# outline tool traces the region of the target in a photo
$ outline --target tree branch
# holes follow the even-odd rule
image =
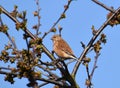
[[[40,7],[39,0],[36,0],[37,10],[38,23],[37,25],[36,34],[37,35],[39,34],[40,24],[41,26],[40,21],[40,17],[41,19],[40,14]]]
[[[79,60],[75,65],[73,70],[72,73],[73,77],[75,77],[79,67],[80,67],[80,65],[83,59],[93,44],[96,39],[104,29],[108,24],[111,19],[113,19],[114,16],[120,11],[120,7],[114,12],[116,13],[113,13],[109,19],[105,21],[103,25],[99,28],[97,32],[90,40],[88,44],[85,48],[81,55],[80,54]]]
[[[72,85],[74,86],[75,84],[74,80],[70,74],[69,73],[68,71],[66,74],[66,71],[60,63],[57,63],[56,65],[62,74],[62,75],[66,76],[67,78],[67,82],[69,77],[70,77],[72,79],[69,79],[73,81],[72,83],[70,80],[71,85]],[[1,6],[0,5],[0,10],[3,10],[1,11],[16,23],[20,24],[20,22],[7,11]],[[53,62],[55,59],[54,57],[50,52],[44,45],[45,44],[41,44],[43,52],[45,52],[45,53]],[[25,26],[25,29],[23,31],[27,34],[33,39],[35,40],[39,37],[33,35]],[[62,85],[57,82],[53,80],[52,81],[43,79],[39,79],[46,82],[49,82],[56,83],[56,84],[61,86]],[[73,0],[69,0],[68,2],[68,6],[71,4],[69,3]],[[66,11],[65,9],[64,14]],[[69,75],[69,76],[68,78],[67,76]],[[73,84],[74,84],[74,85],[73,85]]]
[[[62,87],[65,85],[59,82],[57,82],[57,80],[46,79],[42,78],[36,78],[36,80],[44,81],[45,82],[50,83],[61,86]]]
[[[17,74],[9,72],[1,71],[0,69],[0,74],[4,74],[5,75],[9,74],[14,75],[15,78],[17,76]]]
[[[45,36],[51,32],[55,26],[59,23],[61,19],[61,15],[66,13],[66,12],[68,9],[70,5],[73,0],[68,0],[68,2],[65,9],[64,10],[58,19],[53,25],[48,32],[45,32],[42,38],[42,39],[46,37]]]
[[[45,82],[41,84],[40,83],[39,88],[41,88],[41,87],[46,85],[50,83],[46,82]]]
[[[107,10],[108,10],[113,13],[116,11],[114,9],[107,6],[97,0],[91,0],[101,6]]]
[[[38,65],[38,67],[42,69],[48,73],[49,75],[50,77],[51,75],[50,79],[52,77],[54,79],[58,79],[59,77],[48,69],[42,66],[43,65]]]
[[[16,23],[20,24],[20,22],[14,17],[6,10],[1,6],[0,7],[0,8],[5,15],[6,15],[12,20]],[[46,56],[47,54],[49,58],[50,57],[52,61],[55,60],[55,59],[48,49],[43,45],[45,44],[42,44],[42,48],[43,50],[46,54]],[[38,37],[37,37],[30,32],[26,27],[25,30],[22,30],[29,35],[32,39],[36,40]]]
[[[97,64],[98,58],[100,54],[98,53],[96,53],[95,59],[92,71],[90,75],[90,81],[92,81],[93,75],[95,71],[96,67],[97,69]]]
[[[15,49],[17,49],[17,47],[15,41],[13,41],[13,40],[7,31],[6,33],[5,33],[8,38],[12,44]],[[0,14],[0,26],[3,26],[4,25]]]

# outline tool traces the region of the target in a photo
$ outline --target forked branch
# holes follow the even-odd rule
[[[80,67],[80,65],[83,59],[93,44],[97,38],[104,29],[108,24],[110,20],[114,18],[115,15],[119,13],[120,9],[120,6],[115,12],[115,13],[111,15],[109,19],[106,20],[103,24],[98,30],[95,35],[91,38],[88,44],[85,48],[83,52],[82,53],[79,58],[79,62],[76,63],[72,72],[72,76],[75,77],[79,67]]]

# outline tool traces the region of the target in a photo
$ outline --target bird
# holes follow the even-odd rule
[[[51,39],[53,42],[53,50],[56,54],[58,57],[65,59],[73,59],[78,61],[77,57],[74,55],[72,50],[66,41],[59,35],[53,35]]]

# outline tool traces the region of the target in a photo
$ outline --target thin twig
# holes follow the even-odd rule
[[[45,38],[46,35],[50,33],[53,28],[58,24],[61,19],[61,14],[60,17],[58,19],[53,25],[48,32],[45,32],[42,38],[42,39]],[[66,7],[62,13],[63,14],[65,14],[68,9],[70,5],[73,0],[68,0],[68,2],[66,6],[67,6],[67,9]]]
[[[1,71],[0,69],[0,74],[7,75],[5,74],[9,74],[14,75],[15,78],[18,74],[13,73],[9,72]]]
[[[28,62],[29,66],[31,62],[30,57],[30,48],[28,38],[25,38],[27,46],[27,52]],[[24,38],[26,36],[24,33]]]
[[[2,69],[7,70],[11,70],[11,68],[7,67],[0,67],[0,70],[4,70]]]
[[[93,68],[90,75],[90,81],[92,81],[93,75],[95,71],[96,67],[97,69],[97,65],[98,57],[101,55],[98,53],[96,53],[95,59],[94,63]]]
[[[15,49],[17,49],[16,43],[15,42],[9,34],[10,33],[6,32],[6,35],[12,44]]]
[[[38,65],[38,67],[42,69],[48,73],[50,77],[51,75],[53,77],[54,75],[54,79],[58,79],[59,77],[55,74],[45,67],[41,66],[43,65]]]
[[[86,70],[88,79],[86,79],[90,82],[87,86],[87,88],[91,88],[91,84],[90,77],[89,67],[89,63],[87,64],[86,65]]]
[[[36,78],[36,80],[44,81],[45,82],[54,84],[58,85],[62,87],[65,85],[61,83],[56,80],[47,79],[41,78]]]
[[[87,64],[86,68],[88,79],[89,81],[90,79],[90,77],[89,68]]]
[[[12,44],[15,49],[17,49],[17,47],[15,43],[15,40],[14,42],[11,36],[10,36],[8,32],[5,33],[8,38]],[[0,14],[0,25],[3,26],[4,25]]]
[[[39,0],[36,0],[37,10],[38,23],[36,33],[37,36],[39,34],[40,24],[40,7]]]
[[[89,67],[89,62],[86,66],[86,70],[89,83],[90,82],[87,86],[87,88],[91,88],[92,86],[92,81],[93,75],[95,71],[96,67],[97,69],[97,64],[98,58],[100,54],[98,53],[96,53],[95,59],[92,71],[91,72],[90,74]]]
[[[113,13],[111,17],[105,21],[103,25],[99,28],[97,32],[90,40],[88,44],[84,50],[83,51],[79,58],[79,62],[76,63],[72,72],[73,77],[75,77],[79,67],[80,67],[80,65],[83,59],[93,44],[96,39],[104,29],[108,24],[111,19],[113,19],[114,16],[119,12],[120,8],[120,7],[114,12],[116,13]]]
[[[109,7],[102,3],[97,0],[91,0],[101,6],[107,10],[111,11],[113,13],[116,11],[114,9]]]
[[[41,87],[46,85],[50,83],[46,82],[41,84],[40,83],[39,88],[41,88]]]
[[[17,24],[20,24],[20,22],[14,17],[5,9],[0,5],[0,8],[5,15],[6,15]],[[24,31],[24,32],[28,34],[31,38],[35,40],[37,37],[32,34],[26,27]]]

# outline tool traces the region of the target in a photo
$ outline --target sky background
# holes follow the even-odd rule
[[[61,20],[59,23],[63,28],[62,32],[62,36],[69,44],[77,57],[79,57],[83,50],[80,44],[80,41],[84,42],[87,46],[87,44],[90,40],[92,36],[91,29],[91,28],[93,24],[97,30],[106,20],[106,15],[110,12],[106,10],[100,6],[96,4],[90,0],[76,0],[71,3],[71,4],[69,9],[66,14],[66,19]],[[109,26],[106,27],[103,32],[107,35],[107,42],[106,44],[102,46],[101,54],[98,61],[97,65],[98,67],[95,71],[94,76],[92,81],[93,83],[94,88],[119,88],[120,86],[119,84],[120,80],[120,68],[119,70],[120,64],[119,65],[120,59],[119,57],[120,51],[119,52],[120,47],[120,38],[119,40],[120,34],[120,26],[118,25],[113,27]],[[67,0],[40,0],[40,6],[41,10],[40,13],[41,17],[41,21],[42,27],[41,25],[40,30],[42,33],[41,35],[48,31],[59,17],[61,13],[62,13],[64,9],[64,5],[67,4]],[[27,26],[33,34],[35,32],[32,28],[33,25],[37,24],[37,18],[34,17],[33,14],[34,11],[38,9],[35,3],[35,0],[10,0],[4,1],[6,0],[0,0],[0,5],[2,6],[9,11],[13,10],[14,5],[18,5],[18,10],[21,11],[26,10],[27,12],[28,23]],[[21,41],[23,37],[22,36],[23,31],[16,31],[15,29],[14,22],[13,22],[8,18],[6,16],[2,15],[3,22],[9,25],[9,33],[13,36],[15,37],[15,41],[19,44],[17,45],[18,49],[21,49],[26,48],[26,46],[25,41]],[[12,85],[9,83],[4,81],[4,76],[0,74],[0,88],[27,88],[26,83],[28,82],[27,79],[22,79],[20,80],[16,78],[15,80],[16,82]],[[77,82],[81,87],[82,88],[86,88],[85,85],[85,81],[87,77],[85,67],[81,65],[77,74],[77,79],[76,77]],[[113,6],[115,10],[116,9],[120,6],[120,0],[98,0],[100,1],[106,5],[110,7]],[[49,35],[45,37],[44,42],[43,42],[50,51],[52,50],[52,42],[50,39],[54,33],[50,33]],[[6,36],[2,33],[0,33],[0,50],[2,50],[4,45],[7,44],[8,40]],[[89,64],[92,66],[94,59],[94,58],[93,54],[88,54],[88,56],[92,58],[92,62]],[[75,63],[73,63],[69,65],[70,71],[72,71],[72,67],[73,69]],[[53,85],[48,85],[44,87],[41,88],[52,88]],[[0,62],[0,66],[6,66],[9,64],[5,64],[2,62]],[[49,58],[45,55],[43,55],[43,58]],[[56,27],[57,28],[58,24]]]

